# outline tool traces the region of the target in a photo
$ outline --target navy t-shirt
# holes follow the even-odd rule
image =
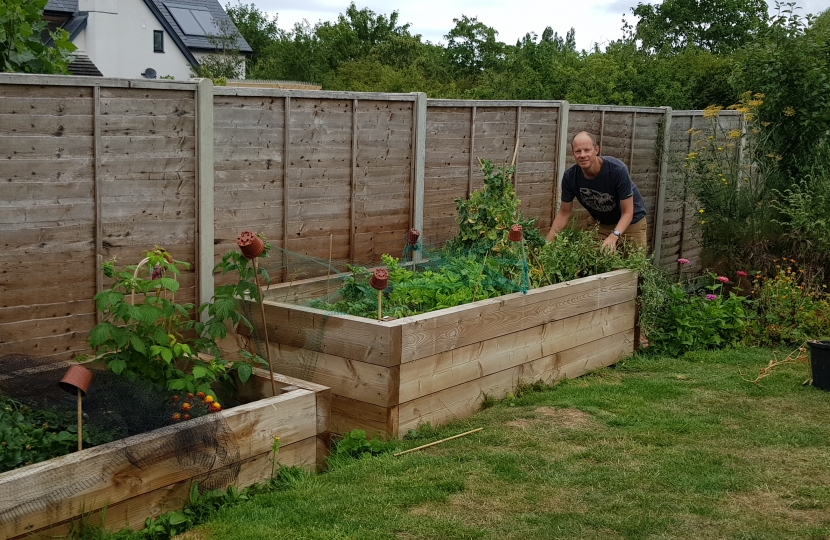
[[[627,168],[623,162],[613,157],[601,156],[603,163],[600,171],[594,178],[588,179],[584,176],[582,169],[576,164],[567,169],[563,175],[561,200],[566,203],[572,202],[575,197],[594,219],[604,225],[617,225],[621,216],[620,201],[634,197],[634,214],[631,224],[636,223],[643,219],[646,213],[644,204],[638,189],[631,179]]]

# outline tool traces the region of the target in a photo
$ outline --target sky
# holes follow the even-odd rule
[[[627,13],[630,22],[635,22],[630,13],[630,7],[635,6],[639,0],[423,0],[404,2],[394,2],[378,0],[354,0],[359,9],[366,7],[379,14],[389,15],[397,9],[400,23],[411,23],[410,31],[433,43],[446,42],[443,36],[455,26],[453,19],[466,15],[496,29],[500,41],[512,44],[529,32],[541,35],[547,25],[563,37],[572,26],[575,30],[577,49],[590,49],[596,42],[602,47],[610,41],[621,38],[623,13]],[[243,3],[254,3],[259,10],[278,15],[278,27],[288,29],[305,18],[312,25],[319,21],[332,21],[349,6],[349,0],[242,0]],[[828,0],[797,0],[795,4],[803,9],[796,12],[803,16],[809,13],[818,13],[828,7]],[[229,0],[233,5],[238,0]]]

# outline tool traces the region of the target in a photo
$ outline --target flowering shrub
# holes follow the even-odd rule
[[[746,339],[753,344],[765,346],[786,345],[797,345],[809,339],[817,339],[830,336],[830,297],[826,292],[826,286],[810,285],[804,277],[804,273],[798,266],[795,259],[776,260],[778,273],[768,279],[759,273],[753,278],[751,296],[755,302],[758,316],[749,327],[750,333]]]
[[[773,219],[774,208],[762,203],[768,199],[767,178],[777,170],[781,155],[764,150],[765,143],[774,126],[764,118],[764,94],[745,92],[738,103],[726,108],[737,112],[735,116],[721,115],[722,107],[710,106],[703,111],[705,126],[689,129],[694,144],[683,165],[685,184],[693,198],[689,203],[699,205],[697,214],[701,228],[704,249],[702,263],[707,266],[738,266],[738,261],[747,260],[746,254],[768,239],[776,226]]]
[[[657,352],[676,356],[692,350],[719,347],[738,343],[741,339],[748,320],[752,315],[747,299],[732,292],[725,294],[723,288],[730,281],[728,277],[711,274],[701,279],[664,285],[666,291],[660,294],[653,289],[661,284],[643,280],[643,300],[650,309],[649,316],[645,319],[650,348]],[[682,258],[679,264],[689,264]]]

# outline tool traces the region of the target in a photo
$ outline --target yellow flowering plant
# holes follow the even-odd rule
[[[682,168],[688,203],[698,208],[698,222],[701,228],[704,250],[702,264],[713,267],[727,266],[738,267],[744,258],[744,248],[761,244],[768,235],[772,218],[770,209],[763,203],[767,194],[765,178],[777,164],[775,157],[769,157],[763,153],[764,143],[774,126],[764,120],[763,109],[764,97],[761,93],[744,92],[737,103],[725,108],[713,105],[703,110],[704,125],[688,130],[692,143]]]

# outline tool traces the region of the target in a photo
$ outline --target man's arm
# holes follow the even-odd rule
[[[573,201],[569,202],[561,202],[559,211],[554,220],[551,228],[546,238],[547,243],[548,242],[552,241],[558,233],[562,231],[567,225],[571,217],[573,208]],[[632,217],[633,215],[633,204],[632,206]]]
[[[620,201],[621,216],[615,228],[618,232],[622,235],[631,223],[634,215],[634,197],[630,197]],[[617,242],[619,241],[619,237],[611,233],[603,242],[601,247],[601,251],[609,250],[613,253],[615,251]]]

